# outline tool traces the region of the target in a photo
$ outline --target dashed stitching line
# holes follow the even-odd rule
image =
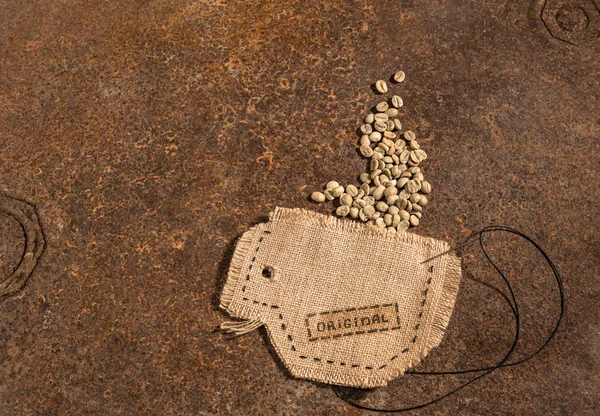
[[[268,307],[272,309],[280,309],[280,306],[276,305],[266,304],[268,303],[261,302],[244,297],[242,297],[242,300],[251,302],[256,305],[259,305],[264,307]]]
[[[252,259],[251,263],[248,268],[248,272],[246,276],[246,281],[249,281],[250,279],[250,271],[252,270],[254,263],[256,260],[256,254],[255,255]],[[260,245],[263,241],[264,240],[264,236],[261,236],[258,241],[259,243],[255,250],[255,254],[256,252],[257,254],[260,248]],[[242,289],[242,291],[245,291],[246,286],[245,285]],[[263,233],[270,233],[265,230]]]
[[[274,310],[281,308],[277,305],[273,305],[244,297],[241,299],[245,301],[251,302],[255,305],[258,305],[263,307],[267,307]],[[245,280],[250,281],[250,272],[256,260],[256,254],[252,259],[251,263],[248,268],[248,273]],[[287,338],[290,344],[291,351],[297,351],[293,343],[293,338],[291,334],[287,334]],[[279,317],[281,321],[281,328],[283,331],[287,331],[287,327],[283,321],[284,317],[280,312]],[[261,236],[258,241],[259,243],[255,250],[255,254],[259,252],[260,246],[264,239],[264,236]],[[267,230],[263,230],[263,234],[271,234],[271,232]],[[245,292],[246,287],[245,284],[242,288],[242,292]]]
[[[432,276],[426,281],[426,286],[423,292],[424,299],[421,303],[422,309],[418,315],[418,321],[415,327],[415,331],[418,331],[420,327],[420,321],[423,315],[423,310],[426,303],[429,287],[432,281]],[[374,332],[383,330],[373,330],[369,331],[358,331],[351,333],[342,334],[342,336],[346,336]],[[349,308],[342,311],[348,312],[356,310],[365,310],[373,307],[362,307],[360,308]],[[325,337],[309,338],[309,341],[313,341],[319,339],[327,339],[335,337],[333,336],[329,336]],[[418,339],[418,334],[416,334],[410,342],[414,345]],[[401,351],[401,354],[407,354],[410,350],[410,346]],[[358,368],[362,365],[356,364],[351,364],[350,368]],[[381,370],[386,368],[388,364],[384,364],[377,368]],[[385,304],[383,305],[376,305],[375,307],[383,306],[384,307],[391,306],[394,304]],[[398,358],[399,355],[394,355],[389,361],[393,361]],[[367,370],[372,370],[375,368],[371,366],[363,366]],[[310,335],[308,317],[305,321]],[[319,362],[322,360],[318,357],[313,357],[314,361]],[[346,362],[339,362],[339,366],[346,366]],[[327,364],[334,364],[335,362],[327,359]],[[337,313],[340,311],[331,311],[324,314]],[[401,327],[399,326],[388,329],[391,330],[399,329]],[[298,356],[302,359],[308,359],[308,356]],[[398,305],[396,302],[395,307],[397,314],[398,312]],[[306,316],[309,317],[316,316],[317,314],[310,314]],[[400,324],[398,315],[396,321]]]

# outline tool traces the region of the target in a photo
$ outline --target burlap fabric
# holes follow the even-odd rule
[[[421,360],[431,349],[440,343],[452,312],[460,281],[460,260],[449,253],[424,264],[424,260],[450,249],[447,243],[406,232],[391,234],[381,229],[300,209],[275,208],[269,222],[252,227],[238,241],[221,298],[221,305],[231,316],[248,320],[238,325],[252,330],[264,323],[274,348],[293,376],[332,384],[366,388],[382,386]]]

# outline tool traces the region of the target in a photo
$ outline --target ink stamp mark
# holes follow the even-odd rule
[[[400,329],[400,318],[398,314],[398,308],[396,303],[389,303],[334,310],[308,314],[305,320],[308,338],[310,342],[322,340],[331,340],[343,337],[366,334],[370,334]]]

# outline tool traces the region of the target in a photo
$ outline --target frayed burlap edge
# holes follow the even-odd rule
[[[225,285],[220,298],[220,308],[221,308],[229,312],[229,307],[233,299],[237,284],[241,277],[244,263],[248,258],[257,229],[258,225],[243,233],[241,237],[237,240],[232,259],[229,267]]]

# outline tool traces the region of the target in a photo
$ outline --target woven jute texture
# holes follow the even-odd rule
[[[366,388],[382,386],[421,360],[430,350],[441,342],[453,309],[461,277],[460,260],[451,254],[443,255],[425,264],[421,262],[451,248],[447,243],[405,232],[393,234],[377,228],[300,209],[275,208],[269,222],[252,227],[238,241],[221,298],[221,306],[232,316],[246,320],[250,330],[265,324],[271,342],[284,364],[294,376],[332,384]]]

